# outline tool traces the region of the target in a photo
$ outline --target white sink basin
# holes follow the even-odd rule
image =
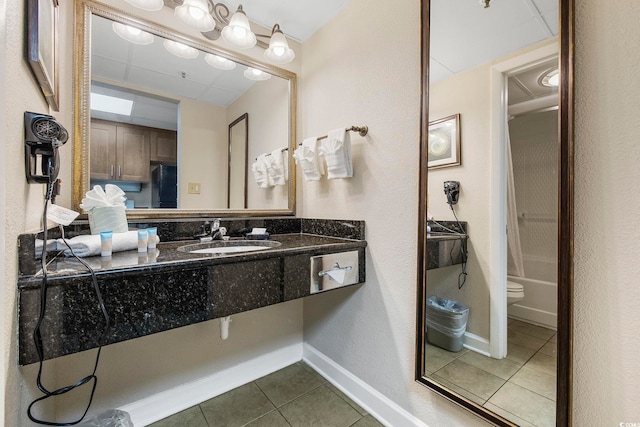
[[[197,244],[183,246],[178,248],[179,251],[200,254],[222,254],[248,252],[270,249],[280,246],[281,242],[266,240],[239,240],[237,241],[215,241]]]
[[[223,246],[221,247],[212,247],[200,249],[192,250],[188,252],[193,253],[223,253],[246,252],[255,251],[269,249],[271,248],[267,246]]]

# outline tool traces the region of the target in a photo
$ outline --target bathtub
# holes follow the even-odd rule
[[[557,327],[557,296],[556,267],[555,260],[545,260],[523,256],[525,271],[528,277],[520,277],[508,275],[506,280],[523,284],[525,296],[523,300],[508,307],[508,316],[514,318],[547,327],[555,330]]]

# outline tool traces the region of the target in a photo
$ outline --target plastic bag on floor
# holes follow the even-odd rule
[[[128,413],[117,409],[111,409],[96,415],[88,418],[83,422],[77,425],[79,427],[135,427]]]

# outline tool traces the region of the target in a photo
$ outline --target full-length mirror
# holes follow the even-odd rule
[[[296,80],[295,74],[280,68],[266,65],[234,52],[220,50],[206,43],[96,3],[78,0],[76,11],[76,143],[74,173],[74,202],[77,207],[84,194],[95,185],[116,184],[125,190],[130,217],[173,217],[216,214],[253,215],[281,215],[294,213],[295,179],[280,180],[271,185],[258,185],[251,172],[252,165],[258,158],[271,160],[277,154],[277,165],[286,170],[293,167],[289,154],[294,143]],[[232,126],[238,117],[249,117],[242,126]]]
[[[443,0],[423,0],[423,102],[421,156],[421,168],[416,377],[419,381],[498,425],[547,426],[566,425],[569,412],[569,343],[571,268],[571,157],[571,120],[572,2],[561,0],[454,2]]]
[[[230,124],[228,136],[229,141],[228,150],[229,150],[228,179],[229,184],[227,193],[228,197],[228,208],[237,209],[242,209],[247,207],[247,186],[248,182],[247,169],[247,164],[249,129],[249,118],[248,113],[244,113]]]

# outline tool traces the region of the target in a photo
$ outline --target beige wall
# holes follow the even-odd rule
[[[259,189],[254,179],[251,166],[259,154],[269,153],[275,149],[288,147],[289,141],[289,81],[274,76],[270,80],[255,83],[252,88],[228,107],[227,118],[229,124],[244,113],[249,113],[249,134],[247,204],[249,209],[286,209],[288,205],[288,186],[273,186],[266,189]]]
[[[428,286],[428,296],[435,295],[444,298],[457,300],[470,307],[467,331],[489,340],[490,257],[491,237],[489,222],[491,206],[487,201],[490,195],[490,147],[490,108],[491,104],[490,83],[490,64],[486,64],[458,74],[430,86],[429,101],[429,120],[432,121],[458,113],[461,115],[461,165],[450,167],[430,170],[428,176],[428,209],[436,220],[455,221],[443,191],[443,182],[449,180],[461,181],[461,191],[459,201],[455,208],[458,218],[468,223],[470,237],[468,246],[469,256],[467,281],[461,290],[458,290],[458,276],[461,270],[459,265],[429,271],[427,280]]]
[[[299,178],[299,215],[309,218],[340,218],[365,220],[367,241],[367,280],[363,287],[315,296],[304,301],[304,337],[306,342],[430,426],[484,425],[479,419],[453,406],[414,381],[415,359],[415,315],[419,133],[420,105],[420,1],[404,1],[402,7],[391,7],[382,0],[353,0],[338,15],[303,44],[299,123],[303,136],[323,134],[340,126],[369,125],[369,135],[364,138],[352,133],[353,179],[304,182]]]
[[[470,414],[413,382],[415,283],[415,243],[416,223],[419,87],[418,1],[413,1],[402,8],[386,10],[381,1],[354,0],[329,27],[334,35],[322,30],[304,47],[306,90],[301,96],[302,134],[320,133],[340,124],[368,124],[372,130],[368,139],[354,138],[355,176],[350,182],[300,183],[300,214],[307,217],[365,218],[369,236],[367,284],[359,289],[317,296],[305,302],[306,339],[334,360],[431,426],[485,425]],[[634,257],[640,250],[636,212],[640,211],[640,195],[633,186],[640,181],[638,150],[640,83],[637,79],[640,11],[635,0],[619,0],[613,4],[592,0],[584,0],[577,5],[576,124],[576,162],[574,350],[574,426],[616,425],[640,421],[640,373],[640,339],[638,268]],[[4,152],[0,158],[4,192],[3,253],[1,312],[3,328],[2,365],[4,374],[4,421],[7,426],[29,425],[24,416],[35,376],[33,370],[16,368],[15,312],[17,268],[16,234],[38,228],[42,194],[40,186],[28,186],[23,178],[22,115],[25,110],[44,112],[48,111],[23,56],[23,2],[8,0],[0,4],[0,40],[7,38],[0,50],[0,67]],[[207,324],[165,333],[111,347],[103,354],[102,377],[106,393],[123,393],[117,398],[98,393],[94,411],[136,396],[163,389],[168,375],[179,381],[187,370],[198,376],[203,362],[193,363],[180,354],[163,366],[147,370],[144,363],[135,366],[141,373],[138,390],[117,369],[139,352],[150,359],[178,346],[201,349],[203,337],[214,330]],[[62,44],[62,111],[54,115],[64,123],[71,123],[71,55],[69,42]],[[251,345],[251,326],[245,323],[231,332],[244,338],[230,351],[225,363],[231,363]],[[71,41],[71,4],[61,1],[63,38]],[[63,178],[70,182],[70,143],[62,148]],[[66,373],[67,360],[46,364],[50,372],[60,362],[59,377]],[[334,56],[311,49],[331,45],[339,51]],[[363,48],[365,53],[352,60],[348,54],[353,47]],[[71,188],[67,184],[60,200],[69,205]],[[273,306],[274,323],[288,318]],[[620,181],[629,183],[629,192],[615,191]],[[86,364],[89,355],[72,355]],[[329,108],[330,94],[340,101]],[[352,31],[344,38],[347,20]],[[163,376],[156,382],[152,374],[158,372]]]
[[[200,209],[225,208],[227,203],[227,172],[228,130],[226,114],[226,108],[195,101],[182,99],[180,103],[179,116],[179,157],[178,161],[179,173],[179,209]],[[200,183],[201,194],[188,194],[188,182]]]

